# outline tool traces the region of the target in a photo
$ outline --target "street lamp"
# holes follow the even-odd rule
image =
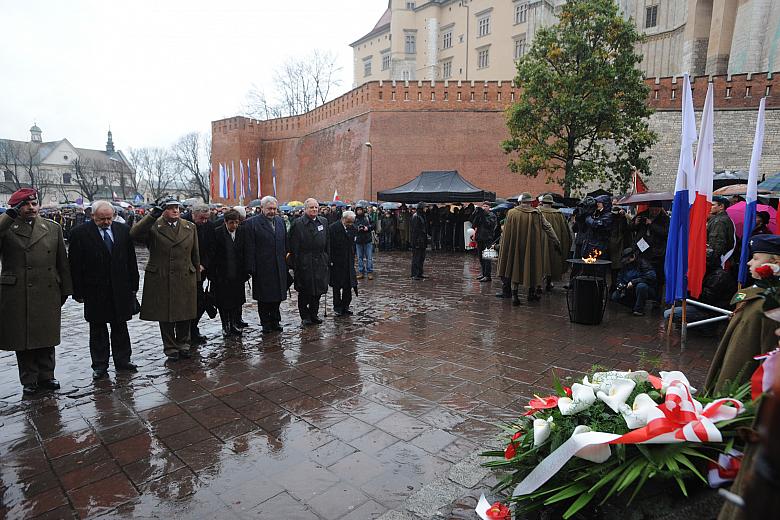
[[[372,149],[373,151],[372,143],[368,140],[365,144],[369,151],[369,202],[373,196],[373,178]]]

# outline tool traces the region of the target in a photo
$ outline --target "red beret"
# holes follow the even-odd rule
[[[8,201],[8,206],[12,207],[24,201],[37,200],[38,196],[37,191],[31,188],[23,188],[18,190],[12,194]]]

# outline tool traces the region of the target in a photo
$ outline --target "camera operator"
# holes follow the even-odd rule
[[[630,228],[633,234],[634,245],[644,239],[649,247],[639,255],[650,263],[656,271],[659,288],[664,282],[664,266],[668,233],[670,224],[670,220],[660,202],[650,202],[649,208],[637,214],[631,223]]]
[[[645,305],[648,298],[654,298],[656,291],[656,273],[651,264],[646,260],[639,258],[634,248],[626,248],[623,252],[621,260],[623,266],[618,276],[617,285],[611,296],[612,300],[631,307],[634,316],[641,316],[645,315]]]

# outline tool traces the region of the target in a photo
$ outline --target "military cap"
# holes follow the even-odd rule
[[[528,192],[523,192],[518,198],[518,202],[523,203],[529,203],[533,202],[534,199],[532,195]]]
[[[751,254],[756,253],[765,253],[775,255],[780,255],[780,236],[777,235],[762,234],[754,236],[750,239],[749,246]]]
[[[171,206],[181,206],[181,202],[177,199],[173,197],[169,196],[162,199],[159,204],[161,208],[165,208]]]
[[[8,206],[13,207],[23,202],[32,201],[38,199],[38,194],[36,190],[32,188],[21,188],[12,194],[8,201]]]
[[[554,199],[552,195],[548,193],[543,196],[541,200],[542,203],[551,204],[555,203],[554,202]]]

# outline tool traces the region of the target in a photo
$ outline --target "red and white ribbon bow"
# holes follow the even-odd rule
[[[772,386],[773,378],[777,369],[777,364],[780,363],[780,356],[776,355],[780,353],[780,349],[776,349],[772,351],[753,358],[762,362],[751,378],[751,398],[755,401],[761,394],[770,390]]]
[[[735,418],[745,408],[740,401],[733,399],[719,399],[704,406],[692,397],[689,386],[681,381],[674,381],[667,387],[665,401],[649,413],[647,426],[630,432],[611,442],[611,444],[623,444],[693,442],[722,442],[722,435],[714,423]]]

